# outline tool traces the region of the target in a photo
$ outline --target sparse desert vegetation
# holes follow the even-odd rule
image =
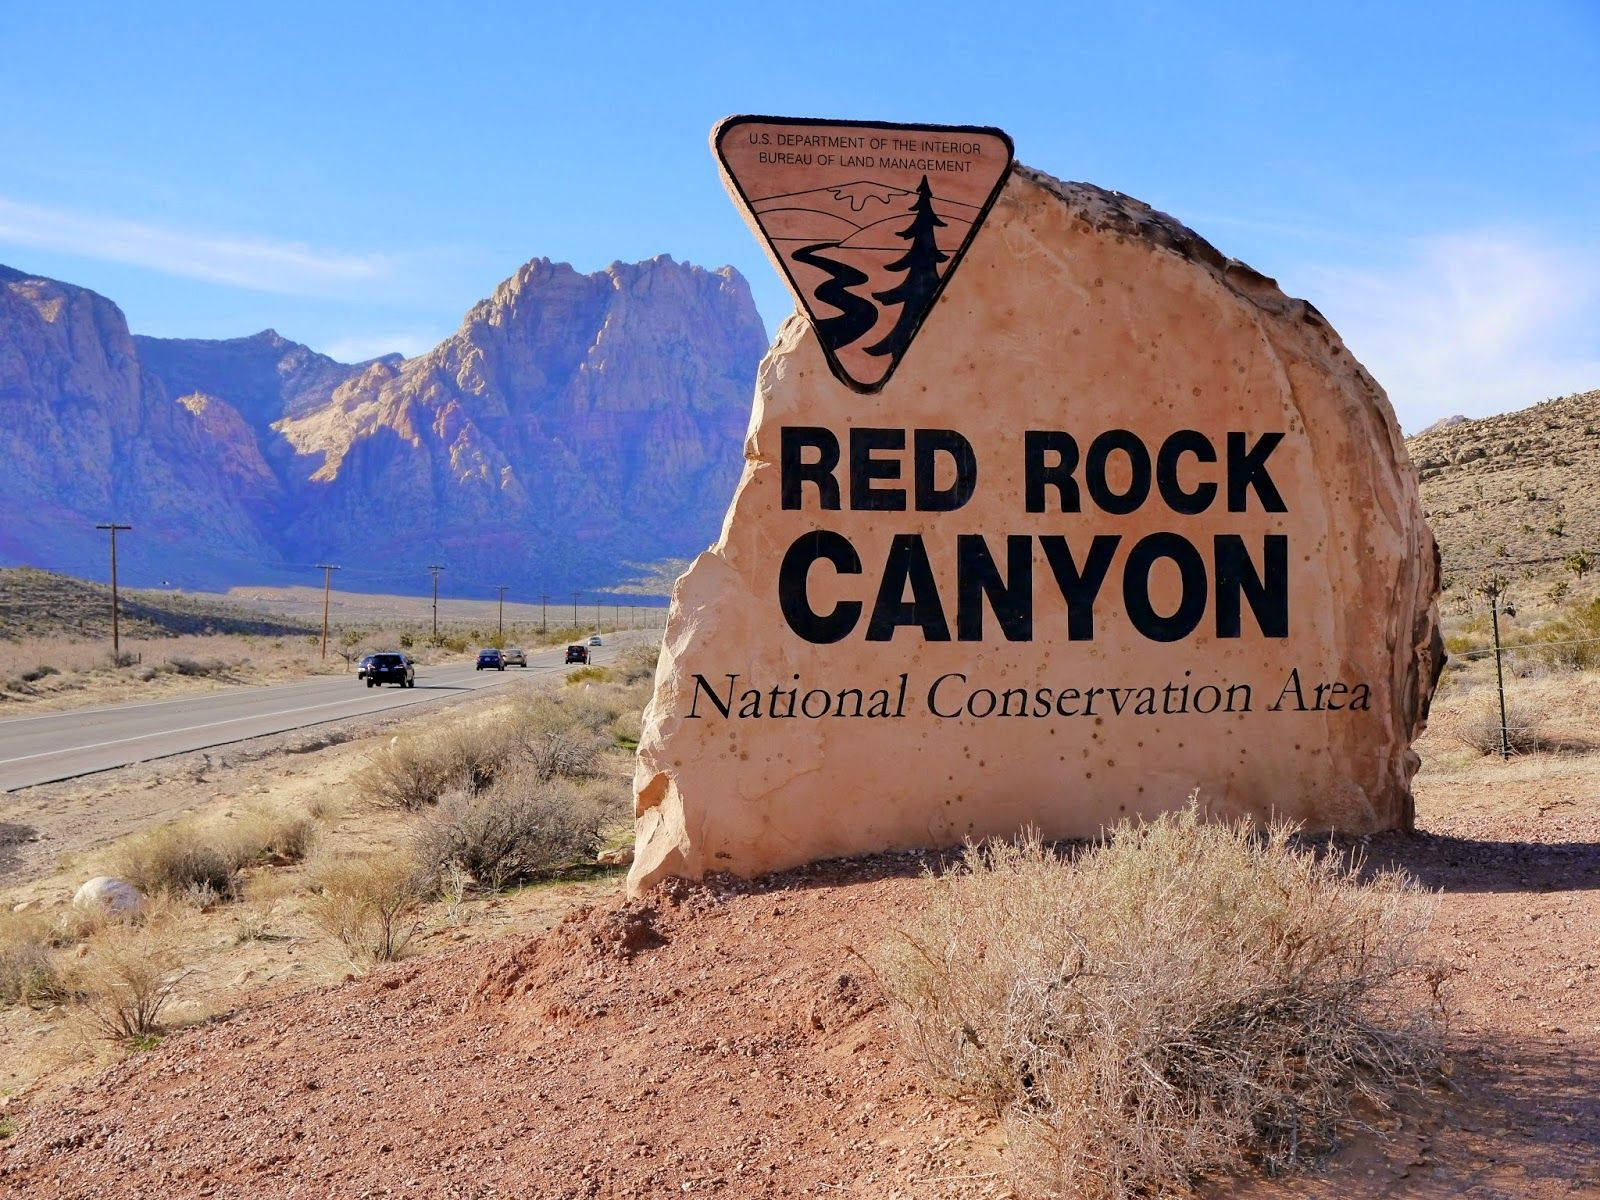
[[[1019,1191],[1026,1196],[1116,1200],[1185,1193],[1199,1180],[1259,1168],[1281,1173],[1331,1149],[1355,1109],[1384,1114],[1431,1083],[1439,1050],[1437,986],[1446,972],[1425,955],[1428,902],[1414,882],[1392,871],[1364,879],[1358,866],[1297,839],[1290,828],[1208,823],[1193,801],[1187,809],[1146,822],[1123,822],[1096,846],[1055,849],[1034,838],[969,847],[959,868],[928,881],[925,910],[882,950],[880,979],[898,1006],[911,1053],[937,1081],[1003,1120]]]
[[[1592,566],[1582,567],[1582,558],[1600,553],[1600,506],[1593,484],[1600,461],[1600,391],[1552,399],[1522,410],[1476,420],[1447,421],[1407,439],[1407,447],[1419,472],[1424,506],[1443,555],[1447,601],[1464,597],[1484,570],[1501,570],[1513,580],[1524,581],[1542,595],[1582,588],[1592,596]]]
[[[629,731],[636,731],[655,657],[653,649],[624,651],[623,665],[610,680],[542,688],[535,680],[513,681],[495,697],[405,722],[396,733],[316,742],[304,757],[328,756],[309,789],[289,800],[263,762],[259,785],[72,855],[59,872],[11,892],[0,909],[0,1037],[28,1036],[29,1053],[0,1069],[0,1086],[17,1086],[43,1071],[100,1062],[115,1047],[137,1049],[221,1006],[405,956],[420,944],[481,935],[518,912],[543,914],[552,904],[539,887],[616,887],[616,869],[596,865],[597,850],[631,841]],[[145,902],[127,913],[70,902],[77,884],[89,876],[109,876],[136,886]]]
[[[644,606],[582,605],[578,624],[567,624],[557,606],[554,623],[540,623],[543,610],[531,605],[510,605],[505,632],[499,632],[495,606],[481,601],[452,601],[454,607],[471,617],[442,621],[438,638],[431,636],[427,601],[411,597],[339,595],[326,658],[321,652],[321,589],[246,589],[226,596],[123,589],[121,652],[114,660],[110,650],[110,589],[99,584],[29,568],[0,568],[0,715],[175,696],[227,686],[292,681],[309,675],[350,673],[360,655],[379,650],[402,648],[422,664],[453,662],[479,646],[550,647],[585,639],[592,633],[659,619],[660,611]]]
[[[1586,892],[1516,890],[1542,848],[1581,873],[1600,761],[1583,736],[1600,714],[1600,673],[1537,657],[1507,674],[1512,720],[1531,734],[1506,764],[1471,743],[1495,707],[1492,663],[1463,657],[1447,672],[1422,749],[1417,802],[1425,835],[1340,846],[1379,864],[1358,875],[1315,840],[1202,825],[1183,815],[1122,830],[1103,847],[991,846],[923,881],[850,863],[761,884],[667,891],[642,918],[615,898],[621,876],[595,863],[595,849],[629,842],[628,773],[653,664],[627,655],[601,678],[506,693],[259,763],[171,775],[207,801],[77,856],[63,872],[11,889],[0,929],[0,1035],[25,1048],[0,1085],[68,1079],[111,1057],[143,1052],[214,1013],[271,1002],[300,1007],[269,1020],[285,1039],[322,1037],[318,1007],[298,992],[404,957],[421,979],[448,979],[463,1038],[509,1019],[507,1087],[540,1089],[518,1072],[552,1072],[647,1114],[689,1102],[690,1091],[648,1083],[669,1074],[700,1097],[739,1096],[802,1140],[782,1149],[812,1163],[830,1145],[889,1180],[930,1179],[929,1195],[1157,1195],[1242,1170],[1256,1178],[1247,1194],[1334,1196],[1379,1146],[1397,1179],[1438,1151],[1446,1178],[1462,1178],[1464,1155],[1514,1160],[1497,1104],[1539,1112],[1543,1093],[1506,1101],[1486,1047],[1538,1038],[1583,1061],[1592,970],[1557,933],[1582,925]],[[506,969],[504,949],[438,958],[453,947],[552,926],[529,1004],[490,1008],[470,981]],[[71,907],[71,888],[89,873],[140,873],[151,900],[136,921]],[[744,1140],[733,1158],[710,1143],[696,1151],[732,1172],[770,1124],[731,1110],[712,1127]],[[449,1063],[427,1062],[428,1084],[494,1107],[495,1090],[443,1079]],[[1323,1153],[1337,1140],[1328,1174],[1267,1175]],[[412,985],[381,974],[363,1014]],[[656,946],[632,975],[610,946]],[[606,1152],[565,1130],[556,1157]],[[379,1017],[362,1017],[362,1043],[400,1035]],[[886,995],[880,996],[850,948],[868,952]],[[1380,866],[1417,863],[1419,885]],[[652,972],[668,972],[685,988],[675,1000]],[[18,1138],[47,1110],[23,1107]],[[830,1177],[786,1160],[790,1178]]]

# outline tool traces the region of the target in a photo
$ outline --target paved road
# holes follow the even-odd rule
[[[10,791],[135,763],[375,712],[421,704],[503,684],[514,679],[564,670],[563,648],[529,653],[529,668],[477,672],[472,664],[417,668],[415,688],[367,688],[352,675],[273,686],[238,688],[167,701],[134,703],[0,720],[0,791]],[[628,634],[607,637],[608,647],[594,651],[596,664],[604,665]]]

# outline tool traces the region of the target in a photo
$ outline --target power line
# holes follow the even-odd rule
[[[1570,639],[1503,644],[1499,649],[1499,653],[1508,653],[1514,651],[1540,651],[1551,648],[1600,643],[1600,638],[1579,638]],[[1496,653],[1495,647],[1490,646],[1456,652],[1449,656],[1456,658],[1466,658],[1479,657]]]

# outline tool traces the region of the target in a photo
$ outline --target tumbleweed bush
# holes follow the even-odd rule
[[[1143,823],[1123,823],[1107,838],[1070,858],[1033,836],[969,847],[960,867],[928,881],[929,899],[916,921],[880,947],[876,966],[914,1057],[948,1090],[988,1108],[1004,1121],[1017,1188],[1025,1195],[1109,1200],[1184,1193],[1204,1177],[1290,1168],[1331,1148],[1342,1122],[1385,1110],[1426,1083],[1439,1057],[1440,972],[1422,954],[1430,897],[1397,871],[1363,877],[1360,866],[1306,844],[1290,826],[1207,823],[1192,801],[1187,809]]]

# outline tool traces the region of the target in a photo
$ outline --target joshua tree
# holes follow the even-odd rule
[[[1579,584],[1586,573],[1593,569],[1594,563],[1587,551],[1580,550],[1568,555],[1564,561],[1567,568],[1574,573]]]

